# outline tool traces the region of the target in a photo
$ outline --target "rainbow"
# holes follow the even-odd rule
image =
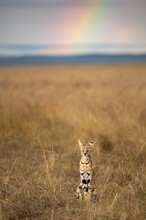
[[[81,50],[84,54],[84,49],[87,53],[87,51],[93,49],[91,48],[91,44],[90,42],[97,44],[97,39],[100,38],[103,30],[103,22],[107,16],[106,13],[106,9],[105,5],[108,5],[109,0],[100,0],[96,1],[94,0],[90,0],[87,5],[81,6],[76,6],[72,7],[70,6],[62,7],[61,9],[57,9],[56,14],[57,14],[56,18],[55,16],[56,24],[61,24],[60,26],[56,26],[56,31],[59,37],[58,38],[59,44],[60,50],[64,53],[73,53],[75,54],[80,52]],[[95,31],[95,20],[97,24],[97,26],[98,27]]]

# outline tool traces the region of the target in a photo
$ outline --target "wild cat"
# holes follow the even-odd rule
[[[82,142],[83,141],[78,140],[81,153],[81,159],[79,165],[79,169],[81,181],[79,186],[77,188],[77,198],[81,200],[90,201],[96,202],[98,197],[94,186],[93,185],[93,179],[92,181],[93,175],[93,170],[92,163],[91,154],[93,147],[95,143],[95,141],[92,141],[88,144],[87,145]]]

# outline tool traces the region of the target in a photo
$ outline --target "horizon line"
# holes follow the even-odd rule
[[[108,43],[105,42],[101,43],[94,43],[96,44],[92,43],[93,44],[88,43],[84,43],[70,44],[54,44],[56,43],[52,44],[43,44],[39,43],[41,44],[35,43],[0,43],[0,47],[2,48],[3,47],[16,47],[14,46],[18,47],[22,46],[27,47],[45,48],[48,47],[46,48],[65,47],[96,47],[94,46],[99,47],[110,47],[108,46],[117,47],[141,47],[145,46],[146,48],[146,43],[142,44],[141,43],[137,44],[131,44],[127,43],[129,44],[124,43],[126,44],[118,43]]]
[[[1,48],[0,56],[5,56],[3,57],[12,56],[44,56],[42,55],[51,56],[70,56],[94,54],[123,54],[146,54],[146,44],[134,44],[136,45],[130,44],[120,44],[106,43],[86,44],[85,43],[81,44],[43,44],[23,43],[0,43],[0,50]]]
[[[72,57],[70,58],[79,57],[85,57],[106,56],[126,56],[124,57],[129,56],[134,56],[132,57],[139,56],[146,56],[146,52],[144,53],[86,53],[70,54],[57,55],[51,54],[52,55],[48,54],[28,54],[16,55],[12,55],[6,56],[0,55],[0,59],[7,58],[9,59],[14,58],[14,59],[17,58],[28,58],[28,57],[30,58],[37,57],[35,58],[39,57],[44,58],[42,57],[46,58],[44,57],[53,58],[59,58]]]

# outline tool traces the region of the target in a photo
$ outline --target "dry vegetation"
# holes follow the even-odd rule
[[[126,220],[142,220],[146,219],[146,66],[135,65],[131,66],[96,66],[60,67],[6,68],[0,69],[0,219],[7,220],[17,220],[21,219],[30,220],[57,220],[55,219],[64,220],[107,220],[115,219]],[[76,188],[79,183],[79,172],[78,170],[80,155],[77,139],[79,138],[85,142],[95,139],[96,143],[93,156],[95,168],[96,178],[96,186],[99,196],[99,201],[95,204],[79,206],[75,196]]]

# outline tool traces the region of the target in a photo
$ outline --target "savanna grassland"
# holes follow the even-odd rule
[[[32,67],[0,68],[0,220],[17,220],[21,219],[30,220],[103,220],[142,220],[146,219],[146,65],[124,65],[110,66],[105,66]],[[99,199],[98,203],[87,205],[83,204],[79,205],[75,195],[77,187],[79,183],[79,166],[80,154],[77,139],[82,139],[85,143],[96,139],[96,144],[93,151],[93,164],[96,165],[95,170],[95,178]]]

